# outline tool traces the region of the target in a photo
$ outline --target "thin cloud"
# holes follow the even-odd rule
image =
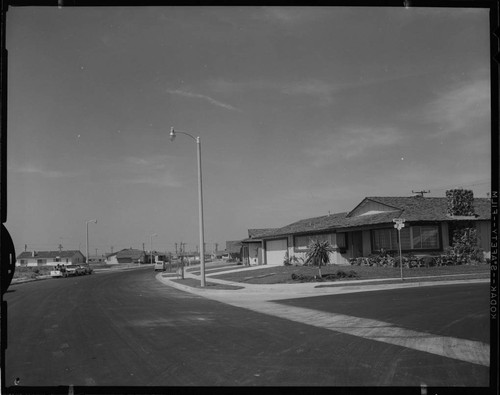
[[[114,170],[116,173],[115,178],[120,182],[126,184],[145,184],[158,187],[179,187],[183,185],[175,176],[171,169],[174,164],[175,158],[167,155],[153,155],[146,158],[142,157],[137,157],[131,156],[123,158],[119,163],[115,164]]]
[[[124,184],[143,185],[147,185],[159,187],[181,187],[182,183],[175,179],[172,175],[168,174],[162,175],[146,175],[130,177],[131,178],[125,178],[121,180]]]
[[[488,80],[484,79],[479,79],[456,86],[444,92],[424,109],[424,119],[428,122],[438,126],[437,137],[442,137],[457,133],[464,134],[470,134],[476,132],[475,125],[482,119],[489,120],[490,110],[490,84]]]
[[[326,13],[331,11],[331,7],[309,7],[305,6],[295,7],[290,6],[280,7],[275,7],[267,6],[260,8],[262,12],[258,14],[258,18],[268,21],[274,24],[278,23],[284,26],[292,26],[298,24],[314,22],[316,20],[320,18],[324,18]],[[340,10],[334,10],[338,13],[344,11]]]
[[[399,131],[392,127],[387,127],[371,128],[373,127],[350,128],[346,126],[340,132],[330,135],[319,145],[305,149],[306,155],[312,158],[312,164],[317,167],[328,165],[342,159],[346,160],[359,157],[365,160],[364,155],[369,149],[372,152],[381,147],[388,147],[398,142],[402,137]]]
[[[68,178],[76,176],[81,173],[75,172],[71,172],[56,170],[49,170],[34,166],[35,165],[24,165],[26,166],[17,167],[12,169],[13,172],[24,174],[40,176],[46,178],[50,178],[54,179],[61,178]]]
[[[231,105],[217,100],[209,96],[201,94],[190,92],[179,90],[172,90],[168,89],[167,92],[174,95],[177,95],[190,98],[201,99],[207,101],[212,104],[229,110],[236,111],[242,111],[237,108]]]
[[[207,88],[211,91],[224,95],[239,94],[254,91],[269,92],[277,94],[284,94],[288,96],[306,96],[318,100],[320,104],[325,105],[331,104],[341,91],[363,89],[368,86],[391,83],[395,81],[430,75],[431,71],[419,71],[413,73],[409,72],[387,73],[368,78],[362,80],[342,81],[329,81],[311,78],[295,81],[258,80],[244,81],[239,81],[219,79],[207,81]]]

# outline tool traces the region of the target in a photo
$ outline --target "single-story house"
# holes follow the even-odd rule
[[[223,250],[222,251],[218,250],[219,251],[213,251],[211,255],[211,258],[214,260],[228,260],[229,258],[229,254],[227,251]]]
[[[454,227],[461,222],[468,221],[474,223],[478,231],[479,245],[488,257],[490,250],[491,216],[491,200],[487,198],[475,198],[473,202],[475,214],[468,216],[457,216],[449,215],[447,210],[448,198],[416,196],[412,197],[366,197],[349,212],[333,214],[301,220],[260,236],[263,262],[268,265],[283,265],[285,258],[304,260],[308,246],[312,240],[328,240],[336,250],[331,255],[331,262],[337,264],[349,264],[349,258],[366,257],[383,249],[387,251],[399,251],[398,232],[394,227],[393,219],[405,219],[404,226],[401,230],[401,249],[404,254],[411,253],[416,256],[441,254],[452,242],[452,235]]]
[[[141,264],[145,262],[146,260],[146,255],[145,251],[136,249],[128,248],[130,249],[124,249],[116,253],[116,259],[118,263],[136,263]]]
[[[43,266],[41,265],[55,266],[59,264],[79,264],[85,262],[85,257],[79,250],[62,250],[60,251],[24,251],[16,258],[16,266]]]
[[[117,253],[119,252],[115,252],[111,253],[107,253],[105,256],[105,262],[106,264],[115,265],[119,263],[117,257]]]
[[[106,256],[100,255],[89,255],[88,263],[90,264],[94,264],[105,263],[106,261]]]
[[[271,234],[278,229],[274,228],[264,228],[262,229],[248,229],[248,238],[241,241],[242,245],[241,253],[243,264],[247,266],[261,265],[264,263],[263,248],[263,241],[261,237],[267,234]]]

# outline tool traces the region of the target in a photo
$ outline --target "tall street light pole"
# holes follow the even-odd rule
[[[156,233],[154,233],[150,235],[150,263],[153,263],[152,257],[153,251],[153,246],[152,241],[153,237],[158,236]]]
[[[95,218],[94,220],[90,220],[86,221],[86,263],[89,263],[89,237],[88,224],[91,223],[97,223],[97,221]]]
[[[198,177],[199,218],[199,231],[200,257],[201,279],[201,287],[205,287],[205,265],[204,252],[205,254],[204,245],[204,235],[203,212],[203,203],[202,180],[201,151],[201,141],[200,137],[195,137],[188,133],[180,131],[174,130],[174,127],[171,127],[170,134],[170,140],[174,141],[176,134],[183,134],[188,136],[192,138],[197,144]]]

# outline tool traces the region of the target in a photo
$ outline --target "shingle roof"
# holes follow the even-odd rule
[[[33,256],[33,252],[29,251],[25,251],[18,255],[17,259],[26,259],[30,258],[43,259],[51,259],[59,257],[60,258],[71,258],[78,254],[83,254],[78,250],[63,250],[61,251],[57,250],[55,251],[35,251],[35,256]]]
[[[302,234],[336,230],[359,227],[365,227],[370,225],[391,224],[394,218],[403,218],[407,221],[454,221],[458,219],[447,215],[447,198],[400,197],[366,197],[356,208],[364,202],[368,200],[374,201],[395,209],[388,212],[383,212],[367,215],[351,216],[354,210],[347,212],[305,219],[293,223],[277,229],[262,236],[264,239],[280,237],[292,234]],[[473,220],[486,220],[491,218],[491,201],[487,198],[474,198],[474,205],[476,216]],[[466,219],[470,220],[470,218],[461,218]]]
[[[299,233],[320,232],[341,226],[346,220],[347,211],[342,213],[333,214],[312,218],[304,219],[274,230],[262,237],[273,237]]]
[[[275,228],[263,228],[259,229],[248,229],[248,234],[249,238],[258,238],[275,230],[277,229]]]
[[[262,228],[260,229],[248,229],[248,233],[249,237],[248,238],[241,241],[242,242],[260,242],[262,237],[271,234],[279,228]]]
[[[367,197],[367,199],[400,209],[402,217],[409,221],[449,221],[454,219],[447,215],[447,198],[443,197],[382,197]],[[491,200],[487,198],[474,198],[474,207],[476,215],[476,219],[482,219],[486,220],[491,218]]]

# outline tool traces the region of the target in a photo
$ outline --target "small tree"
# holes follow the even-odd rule
[[[333,252],[334,250],[333,246],[331,245],[329,241],[312,241],[308,247],[306,257],[305,265],[311,264],[314,266],[318,266],[319,277],[322,278],[321,266],[330,263],[330,258],[329,253]]]

